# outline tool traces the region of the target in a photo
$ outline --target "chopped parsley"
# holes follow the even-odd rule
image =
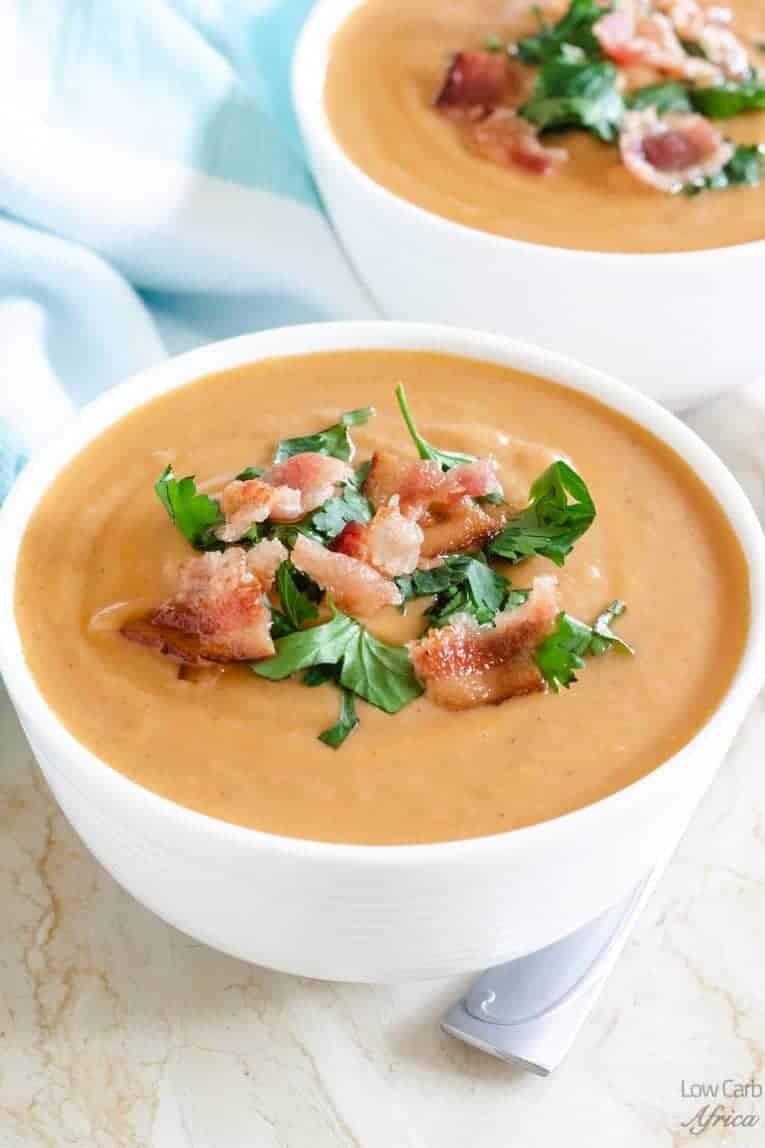
[[[538,9],[537,16],[540,22],[540,32],[520,40],[517,45],[517,54],[522,61],[529,64],[542,64],[561,55],[565,47],[573,47],[579,50],[581,59],[593,62],[602,59],[602,52],[593,31],[595,25],[603,16],[606,10],[595,0],[572,0],[570,7],[556,24],[548,25]]]
[[[669,81],[650,85],[637,89],[625,98],[625,104],[629,109],[640,110],[653,106],[659,116],[671,113],[680,113],[687,114],[693,111],[688,87],[679,81]]]
[[[712,120],[727,119],[744,113],[765,109],[765,87],[754,72],[740,84],[730,82],[703,88],[690,89],[689,94],[691,102],[695,110]]]
[[[522,511],[510,517],[502,531],[487,547],[487,556],[499,558],[515,564],[532,555],[541,555],[561,567],[575,543],[592,524],[596,513],[592,499],[582,478],[564,460],[558,460],[545,470],[532,484],[529,495],[529,505]]]
[[[337,721],[330,727],[318,735],[320,741],[334,749],[338,749],[359,724],[359,719],[356,711],[354,695],[351,690],[339,684],[340,697],[341,699],[340,714]]]
[[[430,570],[420,571],[395,579],[404,600],[434,594],[435,599],[426,612],[427,626],[436,628],[449,624],[456,614],[469,614],[480,624],[493,624],[497,612],[525,602],[529,592],[525,590],[514,590],[508,579],[490,566],[483,555],[474,556],[457,554],[446,556],[441,565]]]
[[[432,446],[424,437],[419,434],[409,407],[403,384],[399,384],[396,388],[396,396],[398,404],[408,430],[421,458],[425,460],[437,461],[445,471],[458,465],[477,461],[475,456],[454,452],[444,451]]]
[[[215,529],[223,524],[225,520],[218,503],[207,495],[198,492],[194,476],[187,476],[179,480],[175,476],[172,465],[168,464],[155,485],[155,491],[172,521],[192,546],[199,550],[223,549],[223,543],[215,536]]]
[[[601,140],[610,143],[616,140],[623,120],[624,103],[618,89],[618,74],[616,68],[608,62],[589,63],[558,56],[546,61],[540,69],[530,98],[518,113],[537,126],[540,131],[580,128],[590,131]]]
[[[366,407],[352,410],[341,415],[339,422],[318,432],[304,436],[279,441],[274,459],[276,463],[282,462],[295,455],[306,452],[318,453],[334,457],[349,462],[353,455],[354,448],[349,432],[349,427],[366,424],[374,414],[373,408]]]
[[[376,638],[357,622],[339,611],[330,603],[332,617],[328,622],[281,637],[275,642],[276,652],[272,658],[250,664],[258,676],[274,681],[282,680],[294,673],[314,666],[340,664],[339,679],[340,684],[365,700],[388,713],[394,713],[424,692],[416,677],[406,648],[388,644]]]
[[[485,38],[483,47],[486,52],[493,53],[499,53],[505,50],[506,46],[504,41],[497,35],[493,33],[489,33]]]
[[[765,149],[760,145],[738,145],[733,155],[726,165],[715,175],[705,177],[685,189],[685,194],[693,196],[705,190],[720,190],[740,186],[758,186],[765,177]]]
[[[286,560],[279,566],[276,576],[276,582],[283,613],[292,630],[300,630],[306,622],[315,620],[319,615],[316,604],[318,587],[304,574],[296,570],[291,561]]]
[[[585,667],[584,656],[600,656],[612,647],[632,656],[634,650],[610,630],[610,623],[627,609],[622,601],[615,601],[600,614],[591,627],[562,611],[558,616],[555,629],[540,646],[536,654],[536,662],[548,686],[557,694],[561,687],[568,688],[577,680],[576,671]]]

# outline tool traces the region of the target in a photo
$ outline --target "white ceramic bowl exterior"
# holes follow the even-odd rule
[[[102,864],[140,901],[186,933],[239,957],[290,972],[332,979],[382,981],[452,974],[495,964],[551,943],[610,905],[649,869],[701,797],[765,676],[765,545],[756,517],[736,482],[707,447],[671,415],[630,388],[558,356],[494,336],[407,324],[357,323],[282,329],[213,345],[169,361],[107,393],[73,422],[65,436],[28,465],[0,513],[4,560],[0,566],[0,669],[44,774],[71,823]],[[589,393],[655,432],[681,454],[716,492],[749,558],[753,601],[752,628],[744,659],[729,693],[712,719],[680,753],[644,779],[607,799],[560,819],[490,838],[428,846],[363,847],[304,842],[235,827],[182,808],[128,781],[79,744],[50,712],[25,663],[13,612],[14,566],[26,521],[61,467],[100,431],[146,400],[210,372],[278,355],[361,348],[436,350],[492,361],[541,375]]]
[[[316,181],[335,228],[355,268],[384,314],[392,318],[440,322],[487,330],[527,340],[588,362],[625,380],[674,409],[684,409],[716,393],[765,375],[765,353],[761,336],[761,285],[765,264],[765,242],[688,254],[647,255],[590,253],[549,248],[490,235],[436,216],[390,193],[358,169],[338,145],[323,109],[323,86],[332,37],[349,13],[364,0],[320,0],[304,26],[293,63],[293,92],[300,125]]]

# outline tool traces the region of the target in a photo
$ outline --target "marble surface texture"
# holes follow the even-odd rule
[[[765,1087],[765,699],[760,699],[690,827],[566,1063],[547,1080],[526,1075],[440,1034],[437,1019],[465,986],[464,981],[377,988],[310,982],[245,965],[187,939],[134,903],[85,851],[51,800],[5,696],[0,689],[0,1148],[511,1148],[601,1148],[679,1148],[687,1144],[761,1146],[765,1140]],[[765,513],[765,403],[755,388],[699,411],[689,419],[735,469],[761,514]],[[710,1101],[683,1094],[722,1083],[754,1081],[745,1096],[723,1100],[725,1115],[749,1116],[748,1125],[693,1126],[694,1113]]]

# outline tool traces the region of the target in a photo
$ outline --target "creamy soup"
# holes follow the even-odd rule
[[[528,0],[482,0],[481,4],[450,0],[369,0],[353,12],[334,40],[326,78],[325,105],[331,125],[345,153],[377,183],[420,207],[473,228],[537,244],[588,251],[645,253],[690,251],[730,246],[765,239],[765,184],[704,192],[695,196],[665,193],[636,180],[623,164],[618,146],[606,144],[585,131],[545,134],[543,140],[551,148],[566,146],[568,158],[547,175],[489,161],[476,150],[474,120],[435,111],[433,101],[442,87],[449,59],[455,52],[481,50],[489,37],[513,42],[538,30],[538,21]],[[760,0],[731,0],[732,23],[755,64],[764,58],[755,45],[765,40],[765,11]],[[765,143],[765,111],[756,111],[712,124],[723,139],[746,145]],[[557,15],[566,5],[546,5],[543,10]],[[645,71],[646,83],[668,78]]]
[[[652,770],[691,738],[726,692],[741,655],[749,624],[748,573],[742,551],[715,498],[677,456],[640,427],[574,391],[508,369],[432,353],[354,352],[282,358],[207,377],[141,406],[95,440],[65,468],[35,510],[23,540],[16,579],[16,612],[27,661],[46,699],[71,733],[115,770],[175,802],[227,821],[287,836],[353,843],[432,842],[489,835],[552,818],[608,795]],[[339,698],[331,683],[308,690],[298,676],[279,682],[263,680],[242,664],[187,675],[169,658],[122,637],[121,626],[167,599],[177,584],[178,568],[193,552],[154,495],[153,485],[167,463],[214,486],[247,466],[267,466],[278,439],[326,427],[348,408],[374,404],[376,416],[352,430],[357,464],[382,447],[416,458],[392,395],[398,382],[405,382],[421,433],[442,448],[495,458],[507,502],[523,507],[531,481],[561,455],[585,478],[598,513],[561,568],[537,556],[510,569],[514,587],[529,587],[537,574],[557,574],[562,609],[589,622],[613,599],[624,599],[628,611],[613,624],[636,652],[589,658],[572,686],[453,713],[423,695],[392,715],[359,701],[360,726],[337,752],[317,740],[317,732],[335,722]],[[424,601],[416,600],[404,614],[388,605],[368,622],[371,632],[400,644],[422,633]]]

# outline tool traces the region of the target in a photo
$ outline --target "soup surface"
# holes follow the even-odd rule
[[[637,182],[622,164],[618,150],[581,131],[545,136],[547,144],[567,147],[569,159],[549,175],[538,175],[516,166],[499,166],[479,156],[471,142],[471,123],[436,112],[433,106],[452,53],[480,49],[490,35],[513,41],[539,30],[530,0],[481,0],[481,4],[450,0],[369,0],[354,11],[335,37],[326,77],[325,105],[332,128],[346,154],[377,183],[416,205],[470,227],[535,244],[590,251],[647,253],[693,251],[741,244],[765,238],[765,185],[704,192],[694,197],[667,194]],[[765,11],[760,0],[730,0],[735,29],[755,60],[763,58],[754,45],[765,40]],[[745,145],[765,144],[765,112],[756,112],[717,122],[724,136]]]
[[[646,774],[689,740],[722,697],[740,658],[750,619],[746,559],[716,500],[680,459],[639,427],[569,389],[500,367],[431,353],[351,352],[278,359],[208,377],[143,405],[95,440],[68,465],[36,509],[23,540],[16,581],[16,613],[28,663],[49,703],[69,730],[97,755],[132,780],[185,806],[234,823],[290,836],[353,843],[433,842],[493,834],[563,814],[605,796]],[[336,721],[338,701],[334,686],[307,689],[297,677],[276,683],[258,678],[245,666],[228,666],[196,681],[180,679],[176,663],[121,636],[119,626],[173,594],[179,565],[193,553],[152,492],[157,476],[172,459],[176,472],[209,479],[270,461],[276,440],[326,426],[349,408],[373,403],[377,416],[353,430],[358,462],[382,445],[415,457],[392,396],[399,381],[405,382],[422,434],[443,448],[495,457],[508,501],[524,506],[530,482],[558,456],[567,456],[589,485],[598,515],[560,570],[537,556],[512,569],[514,586],[528,586],[536,573],[557,573],[563,608],[590,622],[612,598],[625,599],[628,609],[616,628],[637,650],[632,658],[613,653],[589,660],[572,688],[458,712],[444,711],[423,695],[392,717],[360,701],[360,726],[338,752],[317,741],[317,731]],[[412,639],[422,631],[422,606],[401,613],[387,606],[369,626],[388,641]]]

